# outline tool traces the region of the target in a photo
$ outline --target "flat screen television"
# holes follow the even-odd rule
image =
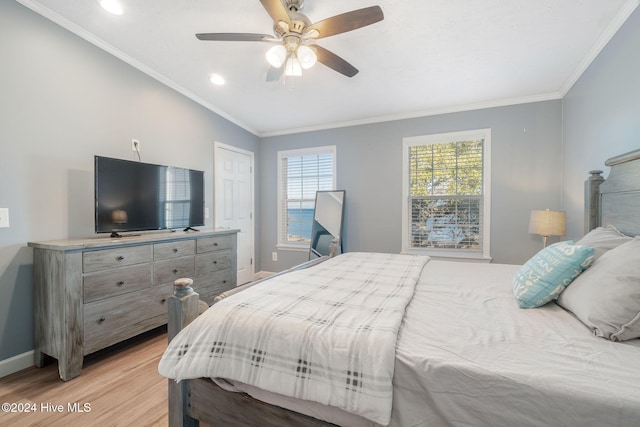
[[[204,225],[204,172],[195,170],[111,158],[99,156],[95,156],[94,176],[95,180],[95,233],[112,233],[112,237],[119,237],[118,232],[126,232],[171,229],[189,229]]]

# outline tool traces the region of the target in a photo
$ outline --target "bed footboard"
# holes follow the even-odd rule
[[[222,389],[209,379],[199,378],[182,382],[187,382],[187,395],[186,415],[191,420],[200,420],[204,423],[212,425],[254,427],[330,427],[335,425],[295,412],[259,401],[244,393],[229,392]]]

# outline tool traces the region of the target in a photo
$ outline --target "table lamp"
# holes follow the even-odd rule
[[[563,211],[547,210],[533,210],[531,213],[529,227],[529,233],[541,235],[543,238],[543,247],[547,247],[547,238],[550,236],[561,236],[565,235],[566,229],[566,213]]]

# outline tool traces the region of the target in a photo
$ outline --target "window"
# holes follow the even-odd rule
[[[335,190],[335,146],[317,147],[317,148],[284,151],[278,152],[278,247],[302,248],[308,249],[310,242],[316,193],[316,191]]]
[[[489,259],[490,197],[490,129],[481,130],[412,137],[403,139],[403,180],[404,200],[403,207],[402,248],[405,253],[425,253],[438,256]]]

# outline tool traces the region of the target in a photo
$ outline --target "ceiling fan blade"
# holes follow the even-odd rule
[[[262,34],[240,33],[200,33],[195,35],[199,40],[210,41],[256,41],[275,42],[279,40],[270,35]]]
[[[318,35],[313,38],[322,38],[350,31],[378,22],[384,19],[384,15],[380,6],[372,6],[365,8],[356,10],[331,17],[308,26],[305,30],[305,34],[309,34],[313,30],[317,31]]]
[[[291,21],[287,11],[283,4],[281,0],[260,0],[261,3],[271,17],[275,24],[281,21],[286,22],[290,28],[291,26]]]
[[[267,72],[266,79],[267,82],[278,81],[282,75],[284,71],[284,67],[277,68],[272,66],[271,66]]]
[[[348,77],[352,77],[356,75],[359,71],[354,67],[343,59],[337,55],[317,45],[313,45],[316,50],[317,61],[338,72]]]

